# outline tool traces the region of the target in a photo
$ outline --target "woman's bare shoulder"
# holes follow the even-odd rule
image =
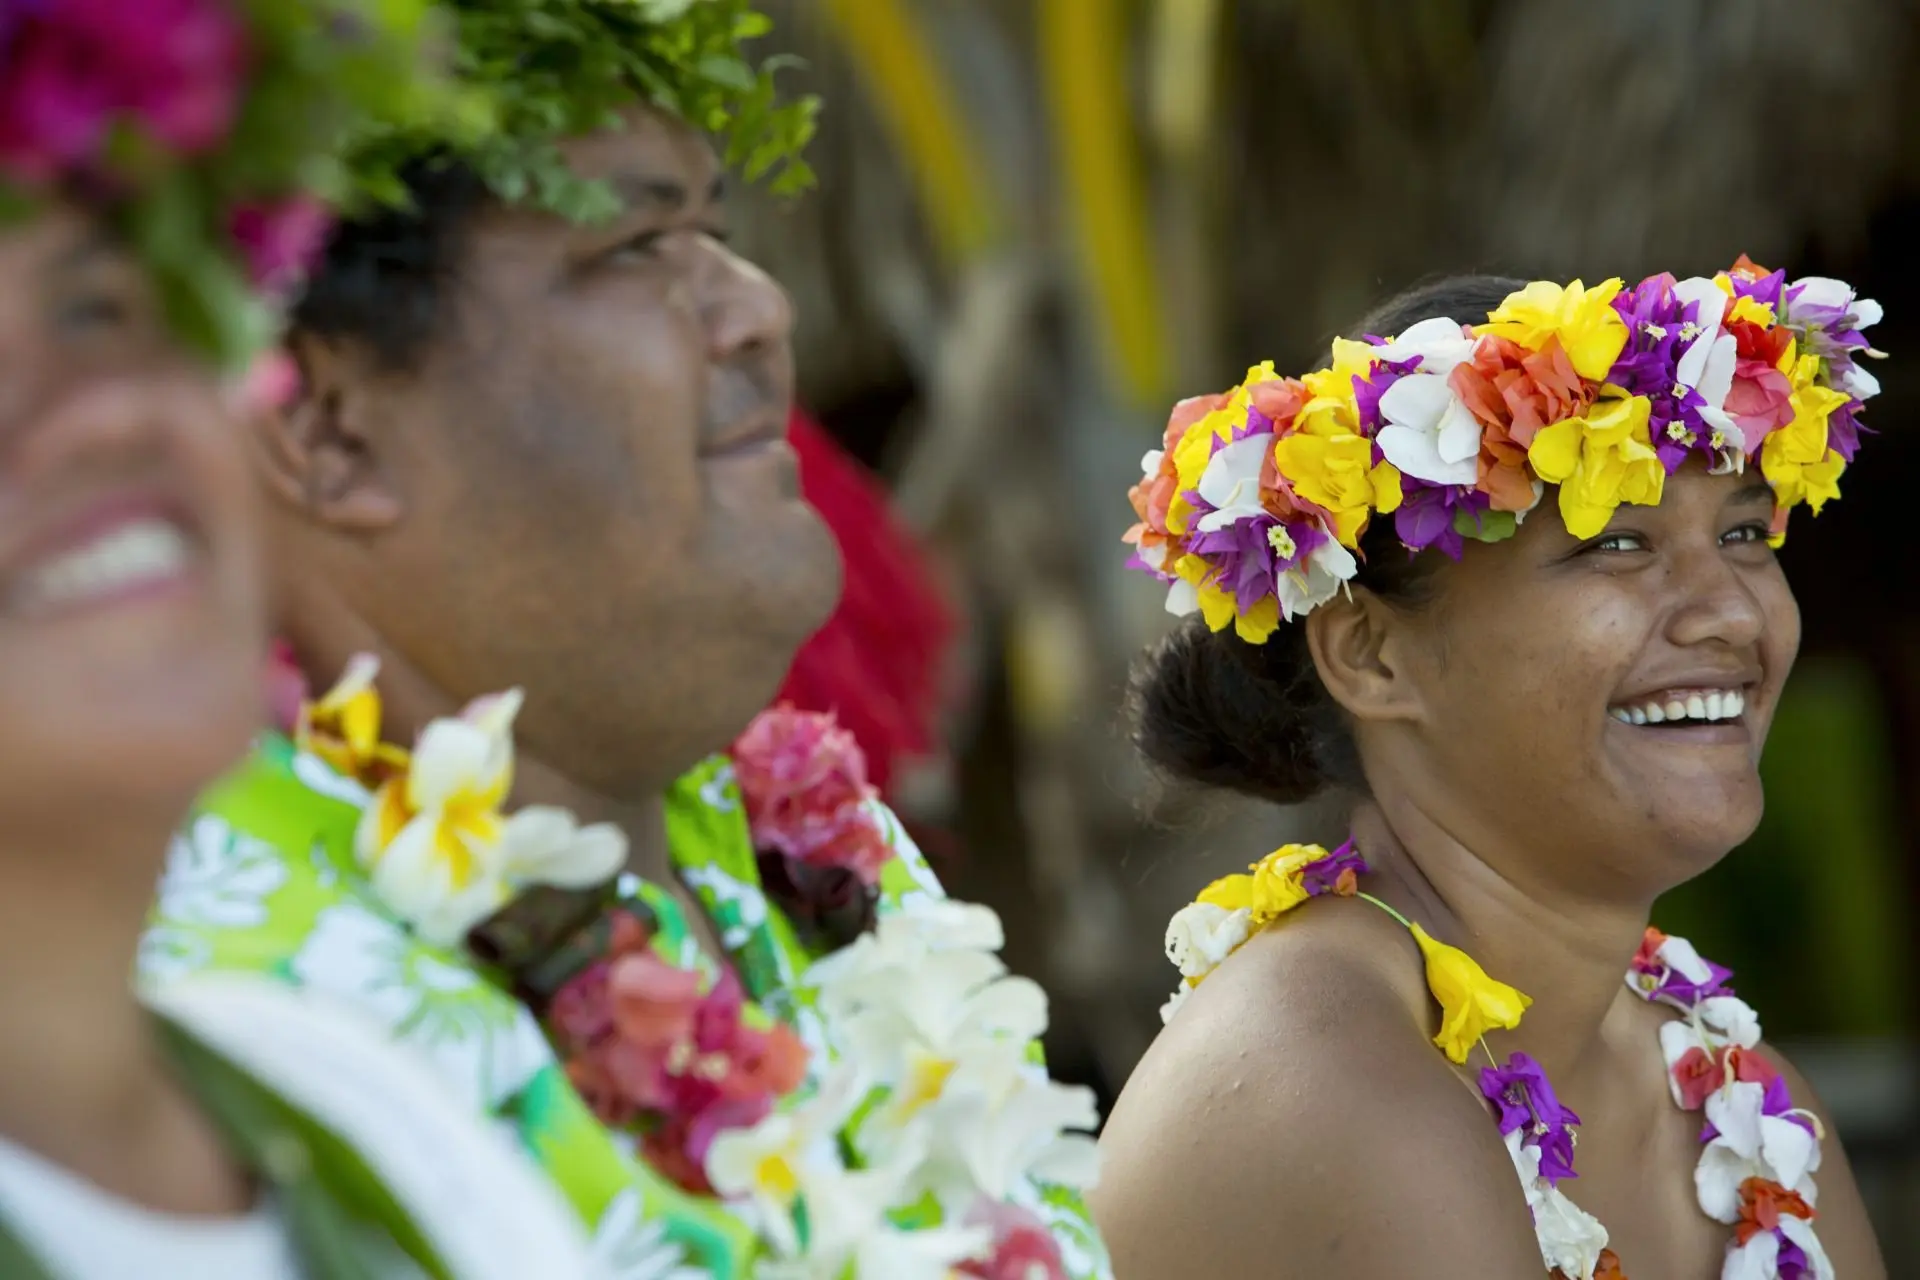
[[[1103,1173],[1094,1208],[1120,1274],[1139,1280],[1245,1271],[1278,1278],[1321,1277],[1327,1280],[1405,1273],[1434,1277],[1538,1277],[1541,1263],[1513,1168],[1478,1096],[1428,1041],[1430,1015],[1419,956],[1403,930],[1356,907],[1329,903],[1254,938],[1195,991],[1137,1068],[1102,1135]]]

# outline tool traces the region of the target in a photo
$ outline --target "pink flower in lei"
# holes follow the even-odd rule
[[[869,889],[877,885],[891,851],[869,805],[876,793],[867,780],[864,754],[854,739],[827,714],[802,712],[783,704],[758,716],[733,747],[732,756],[756,850],[777,853],[811,867],[848,869]]]
[[[0,166],[20,179],[39,183],[95,164],[114,124],[125,119],[173,155],[190,156],[209,151],[224,142],[236,116],[247,59],[244,29],[219,0],[49,0],[38,5],[13,34],[0,87]]]
[[[704,1170],[707,1152],[720,1132],[754,1124],[771,1112],[776,1100],[800,1086],[808,1055],[796,1035],[782,1024],[754,1027],[744,1022],[742,988],[730,969],[703,993],[700,974],[671,965],[652,951],[645,930],[625,914],[616,917],[609,957],[592,964],[556,991],[546,1015],[569,1076],[598,1118],[614,1128],[638,1127],[649,1162],[690,1192],[712,1194]]]
[[[1029,1210],[999,1201],[983,1200],[969,1213],[964,1226],[988,1228],[992,1233],[991,1253],[984,1259],[965,1263],[959,1269],[959,1274],[989,1280],[1069,1280],[1059,1246],[1044,1222]]]

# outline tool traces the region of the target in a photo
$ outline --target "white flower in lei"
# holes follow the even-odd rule
[[[459,717],[436,719],[425,728],[404,772],[382,784],[362,816],[355,838],[355,851],[384,902],[425,938],[443,945],[456,945],[471,927],[494,914],[524,888],[539,884],[580,889],[611,880],[626,860],[626,837],[609,823],[581,827],[567,811],[551,806],[528,806],[508,817],[501,812],[511,786],[514,753],[511,728],[523,696],[516,690],[475,701]]]
[[[720,1194],[750,1204],[779,1260],[761,1270],[763,1276],[837,1280],[842,1276],[939,1280],[992,1245],[992,1232],[959,1225],[983,1202],[1017,1203],[1035,1180],[1080,1190],[1092,1184],[1098,1163],[1092,1138],[1077,1132],[1098,1123],[1091,1091],[1058,1085],[1026,1058],[1028,1044],[1046,1029],[1046,998],[1035,983],[1010,975],[995,953],[1004,941],[999,918],[988,908],[928,898],[881,920],[874,931],[809,969],[804,982],[816,989],[831,1052],[838,1058],[815,1096],[797,1108],[717,1138],[707,1158],[707,1174]],[[889,1216],[918,1204],[931,1192],[942,1209],[944,1226],[905,1232]],[[792,1214],[802,1204],[808,1228],[803,1245]],[[859,1167],[849,1170],[841,1156],[844,1137]],[[862,1119],[850,1134],[844,1126],[861,1111]]]

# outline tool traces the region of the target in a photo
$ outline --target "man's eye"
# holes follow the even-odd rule
[[[607,251],[604,256],[607,260],[616,262],[640,259],[651,259],[657,257],[666,233],[657,229],[643,232],[620,242]]]
[[[97,290],[73,294],[61,299],[55,304],[52,318],[57,329],[66,334],[80,334],[101,328],[123,324],[130,318],[130,310],[124,298],[113,293]]]

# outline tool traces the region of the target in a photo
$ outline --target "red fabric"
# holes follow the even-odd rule
[[[891,512],[880,484],[815,422],[796,409],[790,422],[790,438],[798,455],[801,490],[832,528],[845,564],[845,590],[826,626],[802,647],[778,697],[803,710],[834,713],[867,754],[869,780],[885,793],[901,759],[930,751],[934,741],[942,668],[956,628],[952,610],[935,581],[925,553]]]

